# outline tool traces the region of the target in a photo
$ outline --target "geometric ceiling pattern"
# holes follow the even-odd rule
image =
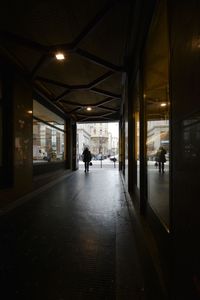
[[[1,43],[0,52],[16,65],[31,80],[34,90],[57,106],[77,121],[108,121],[119,120],[121,104],[122,88],[122,76],[125,69],[124,65],[128,28],[128,20],[130,1],[95,0],[53,1],[31,1],[17,1],[10,6],[5,2],[1,7],[1,16],[0,37]],[[65,60],[59,62],[55,57],[56,52],[62,52],[65,56]],[[90,112],[86,109],[91,106]]]

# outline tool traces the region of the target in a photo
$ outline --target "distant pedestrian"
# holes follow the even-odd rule
[[[156,161],[158,164],[159,168],[159,172],[163,171],[161,172],[164,173],[164,164],[166,161],[166,156],[165,158],[166,152],[166,150],[161,146],[160,146],[157,152],[156,157]]]
[[[85,164],[85,172],[89,172],[89,166],[91,159],[92,158],[91,153],[88,148],[89,147],[86,147],[82,154],[83,160],[83,161]]]

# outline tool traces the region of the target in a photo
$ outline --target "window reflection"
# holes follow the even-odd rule
[[[64,160],[65,138],[64,124],[64,120],[52,112],[36,101],[34,99],[33,112],[33,161],[34,163],[38,162],[42,163],[54,161],[60,161]]]
[[[58,160],[64,160],[64,132],[43,123],[36,120],[34,120],[33,127],[33,160],[42,162],[40,161],[46,162]],[[64,129],[64,126],[62,125],[62,129]]]
[[[161,221],[166,227],[169,227],[169,174],[170,146],[169,121],[170,111],[168,72],[169,59],[168,55],[169,51],[168,40],[167,14],[166,9],[166,0],[161,0],[158,5],[157,10],[150,29],[146,47],[144,65],[144,96],[146,115],[146,146],[147,168],[148,201],[148,202]]]
[[[147,167],[148,193],[148,199],[150,204],[155,211],[163,222],[167,225],[169,225],[169,157],[169,143],[170,145],[169,136],[169,120],[165,120],[163,119],[159,120],[155,117],[151,120],[151,114],[148,114],[148,108],[147,110]],[[166,110],[163,114],[167,114]]]
[[[140,140],[139,142],[140,136],[140,128],[139,117],[139,113],[138,111],[135,115],[136,125],[136,134],[135,132],[136,140],[135,145],[136,149],[135,150],[137,166],[137,186],[139,189],[140,185],[140,155],[139,157],[140,149]]]
[[[188,119],[184,120],[182,126],[182,141],[183,145],[182,149],[183,149],[182,157],[184,162],[193,163],[196,165],[198,164],[200,156],[200,113],[198,112],[192,116]]]

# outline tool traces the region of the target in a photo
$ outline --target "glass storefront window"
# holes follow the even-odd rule
[[[33,111],[33,162],[43,162],[59,161],[64,160],[65,142],[64,120],[40,104],[34,100]]]
[[[140,186],[140,96],[139,77],[140,75],[138,71],[138,73],[136,79],[133,96],[134,100],[134,115],[135,125],[134,123],[135,132],[134,137],[135,135],[135,155],[136,169],[137,167],[136,173],[137,171],[136,178],[136,184],[139,190]]]
[[[147,174],[148,196],[148,202],[166,228],[169,228],[169,176],[170,154],[170,115],[169,82],[168,76],[169,74],[168,68],[169,64],[169,53],[168,36],[167,17],[166,0],[160,0],[150,30],[145,51],[144,64],[144,97],[146,116],[146,139]]]
[[[136,136],[135,145],[135,151],[137,166],[137,186],[139,189],[140,185],[140,154],[139,156],[140,152],[140,127],[139,116],[139,112],[136,112],[135,115],[135,138]]]

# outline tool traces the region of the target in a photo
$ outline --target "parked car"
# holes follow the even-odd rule
[[[117,155],[115,156],[110,156],[110,160],[114,162],[118,160],[118,156]]]

